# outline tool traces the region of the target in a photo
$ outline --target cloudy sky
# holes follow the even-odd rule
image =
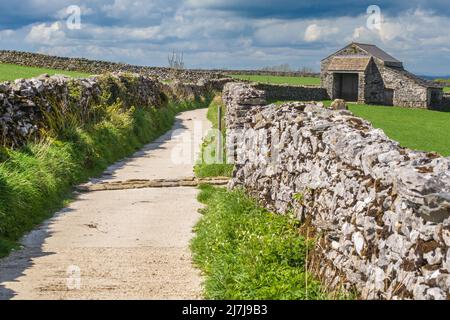
[[[369,1],[329,0],[251,0],[63,0],[0,0],[0,48],[33,51],[65,56],[76,56],[155,66],[167,66],[167,54],[173,50],[183,52],[186,65],[192,68],[230,68],[248,69],[287,63],[294,68],[309,67],[319,70],[320,60],[351,41],[374,43],[404,62],[408,69],[419,74],[432,75],[450,75],[450,5],[448,0]],[[68,14],[67,8],[75,4],[81,9],[81,29],[76,29],[74,15]],[[382,22],[377,24],[376,14],[367,14],[367,8],[375,3],[381,10]]]

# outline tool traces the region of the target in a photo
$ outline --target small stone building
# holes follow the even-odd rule
[[[430,81],[424,80],[405,70],[401,62],[374,45],[357,43],[352,43],[323,60],[321,64],[321,79],[322,87],[326,89],[331,99],[342,99],[362,103],[424,108],[439,106],[442,100],[443,94],[442,87]]]

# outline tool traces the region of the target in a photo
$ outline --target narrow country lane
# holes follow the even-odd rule
[[[193,267],[189,247],[193,227],[199,218],[198,210],[201,205],[196,201],[197,189],[190,187],[175,187],[119,190],[82,193],[67,207],[22,239],[23,249],[0,261],[0,299],[201,299],[201,277],[199,271]],[[105,171],[104,176],[93,182],[120,181],[133,179],[178,178],[192,176],[194,155],[189,163],[179,164],[173,163],[171,156],[181,144],[179,138],[202,128],[201,134],[206,132],[210,125],[206,118],[206,108],[179,114],[173,129],[129,158],[115,164]],[[179,139],[171,137],[175,129]]]

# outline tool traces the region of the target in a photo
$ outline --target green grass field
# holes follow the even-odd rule
[[[231,75],[231,77],[238,79],[256,82],[275,84],[280,84],[301,85],[320,85],[320,78],[312,77],[301,77],[281,76],[277,76],[255,75],[241,75],[235,74],[237,75]]]
[[[444,90],[445,93],[450,93],[450,87],[445,87]]]
[[[46,73],[50,75],[58,74],[62,74],[73,77],[88,77],[90,74],[80,72],[68,71],[52,69],[29,67],[8,64],[4,64],[0,63],[0,81],[10,81],[21,78],[30,78],[38,76]]]
[[[381,128],[390,138],[399,142],[402,146],[417,150],[437,152],[444,156],[450,156],[450,112],[441,112],[428,110],[381,106],[361,105],[349,105],[349,109],[357,116],[361,117],[368,120],[377,128]]]
[[[450,112],[444,112],[422,109],[396,107],[361,104],[348,104],[350,110],[357,116],[365,119],[371,122],[374,127],[382,129],[388,137],[398,142],[404,147],[416,150],[430,152],[436,152],[444,156],[450,156]],[[280,105],[289,101],[273,101],[274,104]],[[324,105],[329,107],[332,101],[324,101]]]

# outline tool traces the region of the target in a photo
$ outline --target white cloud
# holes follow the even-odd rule
[[[363,13],[356,17],[345,16],[309,19],[299,18],[293,19],[244,17],[229,11],[204,9],[208,6],[224,3],[223,0],[193,0],[181,4],[176,0],[156,0],[152,1],[134,0],[100,0],[82,6],[82,30],[67,30],[64,13],[70,1],[34,0],[32,6],[46,5],[50,16],[60,20],[28,25],[20,28],[0,31],[1,47],[8,49],[37,50],[54,54],[123,61],[138,64],[167,65],[167,54],[173,50],[184,51],[186,64],[191,67],[205,67],[256,68],[272,64],[289,63],[292,67],[309,66],[317,70],[321,59],[351,41],[375,43],[420,73],[450,73],[450,34],[444,31],[450,29],[450,19],[429,11],[415,10],[404,12],[395,17],[386,16],[380,30],[369,30],[366,26],[367,16]],[[55,5],[53,13],[48,3]]]
[[[336,27],[321,27],[316,24],[317,23],[313,23],[308,26],[305,31],[304,38],[305,42],[311,42],[321,40],[324,36],[328,36],[333,35],[339,32],[339,29]]]
[[[54,45],[64,40],[65,38],[65,33],[62,29],[62,22],[55,22],[48,25],[44,23],[32,26],[31,29],[25,39],[26,42],[44,45]]]

